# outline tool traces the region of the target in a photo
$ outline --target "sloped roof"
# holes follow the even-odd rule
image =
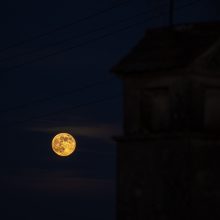
[[[182,68],[186,67],[191,64],[199,57],[215,44],[220,38],[220,21],[215,23],[208,23],[188,24],[179,26],[172,28],[163,28],[147,30],[144,37],[117,65],[112,68],[112,71],[117,74],[134,73],[143,72],[147,72],[165,70],[177,68]]]
[[[196,59],[193,65],[193,69],[201,73],[208,73],[212,72],[212,74],[215,74],[220,75],[220,38],[217,42],[204,53],[199,57]]]

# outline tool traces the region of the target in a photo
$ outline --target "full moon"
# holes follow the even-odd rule
[[[67,133],[59,133],[53,138],[52,143],[52,148],[53,150],[57,155],[65,157],[71,155],[75,150],[76,146],[76,142],[72,135],[71,135]]]

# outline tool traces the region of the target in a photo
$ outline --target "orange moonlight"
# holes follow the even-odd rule
[[[67,133],[60,133],[55,136],[52,141],[52,148],[53,150],[57,155],[65,157],[70,155],[75,151],[76,147],[76,142],[72,135],[71,135]]]

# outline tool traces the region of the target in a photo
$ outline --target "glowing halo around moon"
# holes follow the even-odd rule
[[[52,143],[52,149],[54,152],[55,153],[60,156],[65,157],[70,155],[75,151],[76,147],[76,142],[73,136],[67,133],[59,133],[53,138]]]

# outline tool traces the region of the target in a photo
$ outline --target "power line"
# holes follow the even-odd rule
[[[21,53],[17,54],[13,56],[4,57],[0,59],[0,63],[5,61],[12,60],[18,57],[22,56],[29,55],[33,54],[37,52],[43,51],[49,48],[60,45],[61,44],[65,43],[74,39],[85,37],[92,34],[109,28],[114,27],[123,22],[128,21],[135,18],[139,17],[146,14],[147,13],[151,11],[149,10],[148,10],[136,14],[132,16],[130,16],[126,18],[121,19],[113,23],[99,27],[84,33],[83,34],[73,35],[65,39],[63,39],[59,41],[52,43],[43,48],[39,48]],[[166,3],[164,6],[167,5]],[[159,10],[159,7],[158,8]]]
[[[12,67],[12,68],[7,69],[4,71],[1,72],[3,73],[7,73],[13,70],[15,70],[24,66],[28,64],[31,64],[48,58],[54,56],[64,53],[68,52],[74,49],[79,48],[88,44],[96,42],[105,38],[111,36],[115,34],[129,29],[133,27],[137,27],[139,25],[145,24],[146,20],[145,20],[141,22],[137,22],[131,25],[126,26],[126,27],[121,28],[114,32],[102,35],[96,38],[91,39],[85,42],[80,43],[73,46],[62,49],[51,53],[44,56],[38,57],[29,61],[13,66]]]
[[[47,117],[61,114],[65,112],[71,111],[82,107],[86,107],[92,105],[98,104],[110,101],[121,97],[118,92],[118,94],[117,94],[113,96],[103,98],[90,101],[90,102],[78,104],[79,105],[74,105],[74,106],[61,109],[62,110],[55,111],[51,113],[44,114],[36,116],[23,120],[17,121],[7,124],[5,125],[8,126],[15,126],[21,124],[26,123],[30,121],[37,120],[42,118],[46,118]]]
[[[114,6],[108,7],[92,14],[82,18],[76,20],[72,22],[58,27],[54,29],[47,32],[43,33],[40,34],[25,40],[23,40],[8,46],[4,48],[0,49],[0,53],[1,53],[8,50],[13,48],[18,47],[27,43],[31,42],[35,40],[40,39],[47,36],[57,32],[60,31],[64,30],[72,26],[82,22],[86,21],[90,19],[106,13],[109,12],[114,9],[124,5],[130,1],[131,0],[124,0],[126,1],[122,1],[117,4],[112,5]]]
[[[96,42],[103,39],[111,36],[120,32],[130,29],[134,27],[137,27],[141,25],[146,24],[145,22],[148,22],[155,18],[158,18],[162,16],[163,15],[167,14],[167,12],[162,12],[164,13],[159,13],[159,15],[152,16],[143,20],[144,21],[134,23],[119,29],[113,32],[102,35],[96,38],[91,39],[85,42],[80,43],[76,45],[59,50],[51,53],[31,60],[14,66],[12,66],[12,68],[7,69],[2,73],[7,73],[11,71],[22,67],[28,64],[31,64],[48,58],[54,56],[71,51],[72,50],[86,45],[91,43]],[[190,6],[196,3],[202,1],[200,0],[195,0],[180,7],[176,7],[176,10],[182,9]]]
[[[74,92],[78,92],[82,90],[88,89],[96,86],[102,84],[108,83],[108,80],[102,80],[97,82],[89,84],[81,88],[79,88],[68,91],[51,96],[40,99],[37,99],[30,102],[26,104],[22,104],[14,107],[0,110],[0,113],[6,113],[17,110],[22,109],[23,109],[30,106],[35,104],[49,101],[53,99],[61,97],[69,94],[73,94]],[[147,12],[144,12],[136,14],[133,16],[128,18],[133,18],[138,17],[144,13],[146,13]],[[127,19],[127,18],[125,19],[121,19],[119,22],[128,20]],[[107,27],[103,26],[102,29],[106,28]],[[97,29],[98,30],[101,28]]]
[[[178,9],[182,9],[191,5],[197,2],[201,1],[202,0],[197,0],[195,1],[194,1],[190,3],[184,5],[184,6],[176,8]],[[160,17],[161,15],[161,14],[153,17],[151,18]],[[126,29],[129,27],[130,29],[130,26],[127,26]],[[111,33],[111,35],[113,34],[115,33]],[[141,25],[143,23],[142,21]],[[125,29],[120,29],[123,30]],[[105,34],[104,36],[106,36]],[[109,36],[108,34],[107,36]],[[67,49],[69,49],[68,47]],[[49,115],[51,115],[50,113]],[[40,115],[39,117],[41,117]],[[164,14],[164,13],[163,12],[163,14]],[[148,19],[148,21],[149,21],[149,20]],[[102,35],[102,37],[103,37],[103,36]],[[71,48],[72,48],[72,47],[71,46]],[[53,113],[52,112],[52,114],[53,114]],[[37,115],[37,117],[38,117],[38,116]],[[44,116],[43,115],[43,117],[44,117]],[[35,118],[36,118],[36,117],[35,116]]]
[[[169,24],[172,28],[174,21],[174,11],[175,5],[174,1],[176,0],[169,0],[169,5],[170,3],[169,7],[170,5],[169,14]]]
[[[23,109],[27,108],[27,107],[41,103],[47,102],[52,100],[55,99],[72,94],[92,88],[100,85],[104,85],[110,83],[113,78],[113,77],[108,78],[110,79],[101,80],[91,83],[88,84],[82,87],[77,88],[70,90],[46,97],[40,99],[36,99],[29,102],[30,103],[26,103],[19,105],[18,105],[14,107],[6,109],[2,109],[0,110],[0,114],[2,114],[6,113]]]
[[[129,25],[125,27],[118,29],[118,30],[111,33],[105,34],[95,38],[89,40],[85,42],[80,43],[73,46],[62,49],[48,54],[43,56],[39,57],[36,58],[23,63],[13,66],[10,68],[3,71],[1,72],[3,73],[7,73],[13,70],[15,70],[24,66],[28,64],[30,64],[34,63],[38,61],[44,60],[50,57],[58,55],[64,53],[68,52],[74,49],[79,48],[88,44],[96,42],[105,38],[113,35],[119,32],[121,32],[131,28],[135,26],[136,28],[138,25],[145,24],[146,20],[142,22],[137,22],[131,25]]]
[[[97,32],[100,31],[104,30],[110,27],[113,27],[117,25],[122,22],[138,17],[146,13],[147,12],[143,12],[136,14],[133,16],[127,17],[129,18],[122,19],[113,23],[109,24],[108,25],[108,26],[105,25],[95,29],[82,34],[76,35],[74,35],[68,38],[58,41],[54,43],[50,44],[43,48],[40,48],[26,52],[17,54],[16,55],[7,57],[0,59],[0,63],[1,62],[14,59],[18,57],[26,55],[30,55],[37,52],[46,50],[47,49],[51,47],[53,47],[67,42],[74,39],[85,37],[87,35],[89,35]]]

